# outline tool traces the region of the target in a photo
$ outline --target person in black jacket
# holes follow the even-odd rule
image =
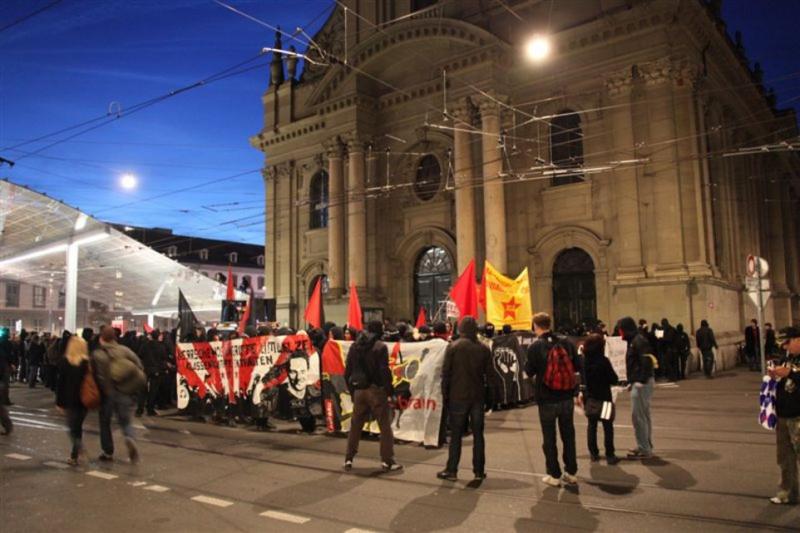
[[[60,360],[56,391],[56,404],[60,410],[65,411],[72,445],[70,456],[67,463],[77,467],[79,456],[84,453],[82,443],[82,428],[87,412],[81,400],[80,393],[84,377],[89,370],[88,347],[86,341],[77,336],[71,336],[67,342],[65,357]]]
[[[13,429],[13,425],[8,412],[7,405],[11,404],[8,398],[9,381],[9,377],[11,369],[10,361],[12,358],[12,344],[8,338],[9,332],[7,328],[0,328],[0,424],[3,428],[3,435],[9,435]]]
[[[560,486],[562,482],[572,485],[577,483],[577,465],[574,420],[574,404],[581,405],[579,393],[581,365],[574,344],[565,337],[555,335],[551,330],[551,317],[546,313],[536,313],[533,318],[533,329],[538,338],[528,349],[525,373],[535,378],[535,395],[539,410],[539,417],[543,435],[543,450],[545,455],[547,474],[541,481],[552,486]],[[551,371],[554,367],[550,364],[551,348],[554,355],[565,352],[566,361],[559,360],[556,367],[564,371],[558,375],[565,380],[559,380],[563,385],[556,389]],[[563,448],[564,470],[563,474],[559,464],[556,440],[556,423],[561,437]],[[570,370],[571,376],[566,375]]]
[[[628,458],[639,459],[652,457],[653,450],[652,437],[652,424],[650,412],[650,404],[654,387],[654,363],[655,357],[648,341],[639,331],[633,318],[625,317],[618,322],[617,332],[621,330],[623,339],[628,343],[626,355],[626,368],[627,378],[631,392],[632,418],[637,444],[637,448],[630,451]]]
[[[689,358],[691,347],[689,336],[684,330],[683,324],[679,323],[675,329],[675,349],[677,357],[678,371],[678,379],[682,380],[686,378],[688,358]]]
[[[148,416],[158,416],[155,407],[162,382],[166,374],[169,355],[165,344],[159,340],[161,335],[157,329],[150,333],[150,338],[144,338],[140,344],[138,355],[143,365],[147,379],[147,385],[138,395],[138,402],[135,414],[138,417],[142,416],[146,404]]]
[[[359,336],[348,352],[345,368],[345,379],[353,400],[353,410],[344,466],[345,470],[352,470],[353,460],[357,453],[363,427],[369,413],[376,419],[380,429],[380,450],[383,471],[400,471],[403,467],[394,460],[393,433],[391,426],[391,408],[388,401],[393,392],[392,377],[389,367],[388,349],[381,339],[383,335],[383,323],[379,321],[370,321],[366,333]]]
[[[486,392],[488,376],[492,369],[490,349],[477,339],[478,327],[474,317],[467,316],[462,320],[459,328],[460,338],[449,345],[446,351],[442,372],[442,388],[443,398],[449,417],[451,435],[446,469],[437,474],[438,478],[453,481],[457,480],[457,472],[461,454],[462,438],[469,419],[474,441],[473,450],[473,471],[476,480],[482,480],[486,478],[485,467],[484,411],[486,401]]]
[[[584,343],[584,371],[586,383],[584,397],[584,403],[588,421],[587,438],[590,455],[592,462],[597,462],[600,458],[597,442],[597,430],[598,422],[601,421],[603,426],[605,455],[609,465],[617,464],[620,460],[615,456],[613,421],[613,410],[610,419],[600,419],[603,402],[612,402],[611,385],[618,385],[618,377],[605,353],[605,340],[602,334],[591,334]]]
[[[798,450],[798,442],[800,442],[800,327],[788,327],[781,330],[781,339],[786,350],[786,356],[781,359],[778,364],[768,370],[769,376],[777,381],[775,406],[777,417],[776,435],[777,461],[781,469],[780,492],[769,500],[776,504],[797,504],[800,497],[800,485],[798,479],[798,464],[800,457]]]
[[[28,350],[28,386],[31,388],[35,388],[38,378],[40,368],[44,362],[44,360],[46,349],[40,337],[37,333],[34,333],[32,337],[30,346]]]
[[[713,330],[709,326],[708,320],[702,319],[700,328],[696,331],[695,336],[697,346],[701,353],[704,374],[707,378],[711,378],[714,365],[714,349],[718,349]]]

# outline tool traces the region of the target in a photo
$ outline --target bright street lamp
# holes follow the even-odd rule
[[[134,175],[130,174],[126,174],[121,177],[120,182],[121,188],[128,190],[132,190],[136,188],[138,183],[137,179]]]
[[[529,39],[525,45],[525,54],[528,59],[534,62],[540,62],[544,60],[549,56],[551,49],[551,45],[549,40],[547,37],[540,35],[534,35]]]

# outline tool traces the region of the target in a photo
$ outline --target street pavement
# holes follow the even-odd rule
[[[434,477],[446,461],[446,451],[398,443],[395,455],[406,471],[388,474],[380,473],[377,441],[363,441],[352,472],[342,472],[345,439],[321,434],[299,434],[294,423],[281,424],[278,432],[260,433],[248,427],[231,428],[189,421],[177,416],[135,418],[142,461],[136,466],[126,461],[121,433],[115,432],[118,456],[113,464],[98,463],[97,413],[89,413],[84,440],[90,460],[76,468],[65,465],[69,446],[62,419],[53,408],[51,392],[12,384],[14,434],[0,438],[0,530],[4,532],[73,531],[201,532],[254,531],[342,532],[377,531],[642,531],[800,531],[800,506],[774,506],[766,499],[777,491],[778,470],[775,458],[774,434],[757,425],[759,374],[742,371],[721,373],[711,381],[698,376],[675,385],[658,383],[653,400],[654,441],[657,457],[646,461],[624,461],[615,466],[590,462],[586,448],[586,420],[576,416],[580,484],[577,489],[553,488],[543,485],[544,461],[536,406],[493,412],[487,419],[487,479],[479,485],[471,480],[471,438],[466,438],[460,480],[454,484]],[[634,444],[628,393],[621,393],[618,404],[616,442],[620,456]]]

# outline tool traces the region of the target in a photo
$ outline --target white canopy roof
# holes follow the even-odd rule
[[[106,224],[46,195],[4,180],[0,182],[0,276],[35,285],[61,287],[66,283],[67,249],[70,244],[79,244],[77,293],[80,297],[107,305],[110,311],[128,312],[138,315],[172,316],[178,311],[178,289],[182,290],[195,313],[205,312],[206,316],[218,315],[225,292],[224,286],[133,239]],[[245,294],[237,292],[237,299],[246,299]]]

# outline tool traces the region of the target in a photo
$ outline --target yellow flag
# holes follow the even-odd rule
[[[486,260],[484,277],[486,305],[486,321],[498,326],[509,324],[514,329],[527,330],[531,329],[532,314],[530,294],[530,287],[527,266],[516,279],[508,278],[496,270],[490,263]]]

